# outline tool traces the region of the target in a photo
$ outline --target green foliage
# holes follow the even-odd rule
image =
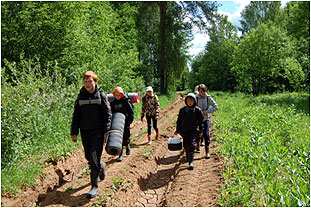
[[[75,86],[62,87],[65,80],[61,75],[55,72],[51,77],[37,75],[36,71],[45,69],[40,68],[40,64],[31,60],[23,60],[20,65],[24,67],[18,69],[12,64],[7,66],[18,71],[18,76],[14,76],[14,86],[4,81],[11,75],[5,74],[5,68],[2,72],[1,98],[2,102],[1,121],[1,150],[2,156],[1,165],[2,169],[1,186],[3,191],[14,191],[15,186],[26,185],[32,185],[35,177],[40,173],[40,169],[45,162],[58,160],[61,156],[66,156],[81,144],[72,142],[69,136],[69,131],[71,122],[72,108],[77,91]]]
[[[104,195],[103,196],[99,196],[97,200],[98,200],[96,204],[93,205],[96,207],[105,207],[114,202],[114,198],[113,200],[111,193],[108,191],[104,191]]]
[[[76,84],[81,83],[82,74],[88,70],[92,70],[100,76],[99,85],[106,91],[112,91],[116,85],[122,86],[125,91],[135,91],[140,90],[145,86],[141,77],[136,75],[133,70],[139,65],[137,47],[137,30],[135,26],[135,16],[137,12],[136,7],[132,7],[127,3],[120,4],[116,9],[110,2],[5,2],[2,6],[2,47],[2,66],[7,59],[9,63],[15,62],[18,69],[21,59],[37,57],[43,67],[51,63],[57,63],[59,66],[59,71],[66,79],[67,84]],[[49,75],[54,73],[55,68],[49,68],[45,71],[36,72],[39,74]],[[9,69],[5,72],[13,77],[19,75]]]
[[[289,39],[284,31],[274,25],[268,24],[261,24],[258,29],[251,31],[248,35],[243,38],[234,51],[231,71],[237,75],[238,79],[238,89],[242,91],[251,92],[255,95],[267,92],[274,92],[278,90],[298,90],[303,88],[305,78],[300,65],[295,59],[294,56],[295,51],[293,42]]]
[[[221,191],[221,197],[218,203],[222,206],[266,206],[270,207],[277,206],[310,206],[310,133],[309,129],[310,125],[310,108],[308,104],[309,94],[288,93],[253,97],[240,94],[214,93],[215,98],[219,106],[219,110],[215,113],[215,132],[218,142],[222,143],[220,150],[224,156],[226,161],[226,170],[223,175],[225,179],[225,183]]]
[[[131,186],[132,184],[133,186],[133,182],[130,180],[132,179],[126,180],[122,178],[112,178],[113,183],[114,183],[111,188],[116,191],[116,190],[120,189],[124,190]]]
[[[288,19],[286,27],[289,35],[295,39],[296,41],[295,45],[298,52],[297,55],[297,59],[302,67],[306,78],[306,86],[310,86],[310,1],[298,1],[296,2],[288,2],[287,7],[286,5],[285,11],[288,15]]]
[[[220,16],[215,22],[209,30],[210,41],[207,42],[205,49],[205,53],[200,54],[193,60],[192,65],[192,70],[189,82],[192,89],[197,85],[201,83],[205,83],[208,89],[215,90],[233,91],[236,85],[236,79],[234,74],[230,70],[231,66],[230,65],[234,48],[237,43],[237,30],[228,20],[226,16]]]
[[[149,159],[147,160],[151,159],[151,158],[153,155],[154,150],[152,148],[151,150],[145,147],[144,150],[144,151],[143,155],[144,159]]]
[[[280,23],[285,20],[281,18],[281,9],[280,11],[281,2],[277,1],[251,1],[250,4],[245,7],[241,14],[242,19],[240,22],[242,27],[238,29],[240,29],[244,35],[248,34],[252,29],[257,29],[260,24],[264,23],[268,23],[268,21],[272,21],[278,24],[282,24]]]

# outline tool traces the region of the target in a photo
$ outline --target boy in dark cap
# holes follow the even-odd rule
[[[199,136],[202,136],[203,126],[203,115],[201,109],[196,106],[196,99],[194,93],[190,93],[186,96],[185,100],[186,106],[182,107],[179,112],[177,121],[177,125],[176,129],[175,134],[179,134],[182,136],[183,140],[183,146],[186,152],[186,156],[187,160],[189,163],[189,170],[193,170],[194,166],[193,162],[194,156],[194,152],[196,145],[196,135],[198,130],[199,132]]]

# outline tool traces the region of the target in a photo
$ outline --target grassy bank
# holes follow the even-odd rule
[[[222,206],[273,206],[310,206],[310,111],[309,94],[289,93],[283,93],[254,97],[241,94],[232,94],[220,92],[211,93],[219,106],[219,110],[215,112],[215,118],[214,122],[217,141],[221,143],[220,152],[225,156],[226,164],[226,171],[223,175],[225,179],[225,184],[222,188],[221,195],[221,199],[217,202]]]

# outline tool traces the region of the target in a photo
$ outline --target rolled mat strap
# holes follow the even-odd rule
[[[122,135],[123,138],[123,132],[118,130],[110,130],[106,133],[108,134],[113,133],[118,133]]]

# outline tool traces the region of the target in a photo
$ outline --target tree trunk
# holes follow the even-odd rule
[[[161,1],[160,3],[159,1],[160,9],[160,48],[159,52],[160,52],[159,60],[160,80],[160,92],[161,94],[165,94],[167,91],[167,86],[166,59],[166,18],[167,2],[165,1]]]

